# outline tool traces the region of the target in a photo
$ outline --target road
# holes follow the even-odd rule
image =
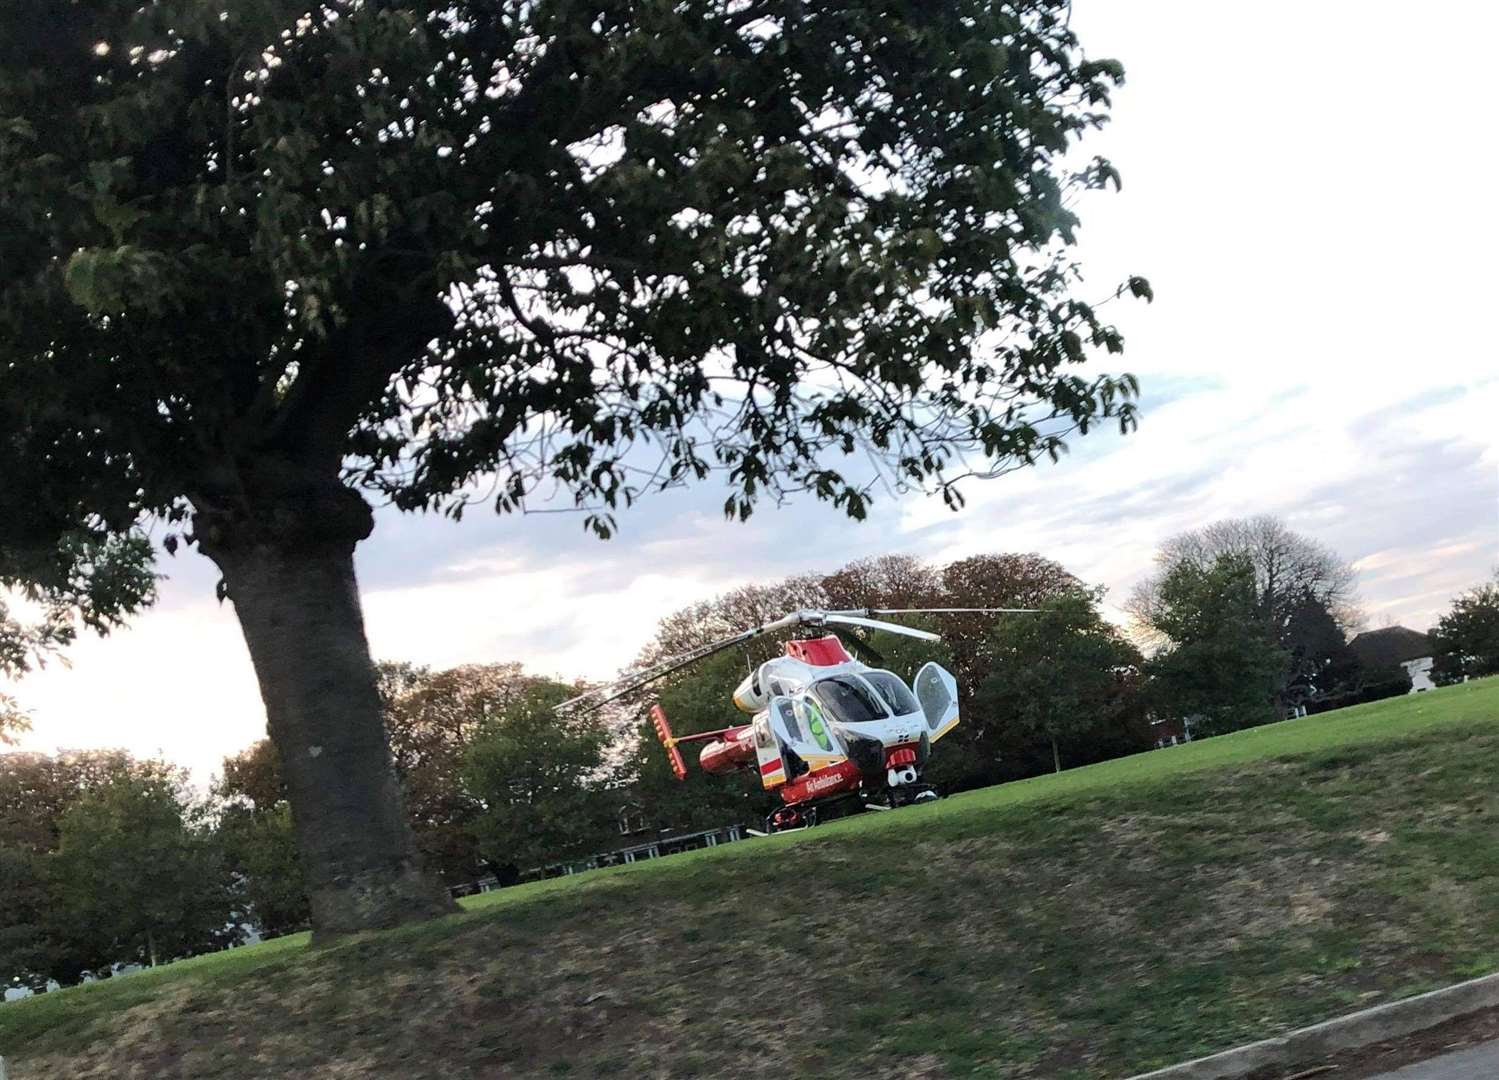
[[[1499,1077],[1499,1039],[1463,1049],[1379,1075],[1371,1080],[1494,1080]]]

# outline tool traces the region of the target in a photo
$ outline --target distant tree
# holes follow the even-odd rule
[[[450,884],[472,881],[486,872],[475,827],[482,806],[463,784],[465,753],[488,716],[500,714],[547,680],[527,674],[519,664],[470,665],[439,672],[407,663],[383,662],[378,665],[380,691],[396,775],[402,787],[405,809],[424,863]],[[239,754],[226,758],[214,792],[220,808],[220,836],[259,926],[273,934],[303,928],[309,920],[302,870],[292,842],[290,810],[278,755],[270,740],[261,740]]]
[[[1298,650],[1305,660],[1310,615],[1326,614],[1345,637],[1363,618],[1356,605],[1355,575],[1351,565],[1322,543],[1289,529],[1278,517],[1264,515],[1252,518],[1228,519],[1169,538],[1156,554],[1156,572],[1139,583],[1125,606],[1144,642],[1157,648],[1173,639],[1160,621],[1166,604],[1163,588],[1174,571],[1188,567],[1200,575],[1208,573],[1223,557],[1232,557],[1250,568],[1253,575],[1253,614],[1261,623],[1264,631],[1282,650],[1286,663],[1277,678],[1273,696],[1277,712],[1283,712],[1300,698],[1305,674],[1297,669]],[[1313,668],[1336,659],[1334,649],[1308,661]]]
[[[238,906],[263,936],[268,938],[306,929],[310,922],[311,910],[305,880],[297,850],[289,805],[283,800],[263,810],[231,805],[222,811],[216,827],[216,840],[232,876],[232,887]]]
[[[467,751],[490,717],[504,715],[551,681],[528,673],[517,663],[467,665],[440,672],[405,665],[382,663],[377,668],[394,769],[403,791],[407,815],[426,865],[450,883],[469,882],[482,875],[483,863],[474,826],[482,805],[465,786],[463,777]]]
[[[586,853],[606,838],[618,808],[609,792],[605,752],[609,734],[597,714],[558,716],[554,707],[578,691],[574,685],[540,681],[498,711],[486,717],[465,754],[463,773],[466,790],[481,806],[473,826],[483,856],[496,866],[512,865],[521,870],[556,859]]]
[[[14,979],[37,990],[44,987],[56,966],[57,949],[48,932],[47,920],[51,905],[41,857],[36,851],[0,840],[0,987]]]
[[[86,794],[123,777],[151,779],[172,776],[172,766],[157,760],[138,760],[124,750],[65,751],[55,755],[13,752],[0,755],[0,844],[21,847],[41,855],[56,849],[62,816]]]
[[[1439,685],[1447,685],[1471,678],[1499,674],[1499,570],[1492,580],[1479,585],[1457,597],[1430,635],[1435,649],[1431,678]]]
[[[914,556],[903,554],[890,554],[858,560],[822,577],[820,583],[827,607],[837,609],[868,607],[909,608],[940,606],[944,603],[942,578],[936,567]]]
[[[1125,607],[1146,630],[1156,629],[1162,587],[1171,571],[1185,565],[1205,573],[1223,556],[1234,556],[1248,563],[1254,574],[1255,611],[1278,642],[1308,601],[1320,604],[1346,634],[1362,619],[1356,606],[1355,575],[1350,564],[1320,542],[1290,530],[1279,518],[1267,515],[1252,518],[1228,519],[1172,537],[1162,545],[1156,556],[1157,571],[1138,585]]]
[[[1154,625],[1171,643],[1148,662],[1156,707],[1166,713],[1191,720],[1193,733],[1209,736],[1276,720],[1275,700],[1286,668],[1285,655],[1262,616],[1254,563],[1246,553],[1221,554],[1204,567],[1192,559],[1174,564],[1156,590],[1152,611]]]
[[[745,517],[761,498],[804,492],[860,517],[881,487],[937,491],[956,506],[958,481],[1056,458],[1075,434],[1134,423],[1134,379],[1077,372],[1090,356],[1119,353],[1123,338],[1079,295],[1073,192],[1119,183],[1112,164],[1075,156],[1076,142],[1106,121],[1121,65],[1087,56],[1069,24],[1070,0],[926,0],[883,5],[725,0],[635,4],[385,0],[379,3],[10,0],[1,6],[0,131],[0,475],[0,583],[69,581],[44,560],[11,562],[10,550],[59,551],[80,531],[101,552],[149,517],[186,527],[161,532],[168,547],[186,540],[214,561],[243,628],[282,761],[320,933],[366,930],[452,910],[441,884],[423,873],[392,775],[354,573],[354,550],[375,524],[364,491],[401,509],[461,512],[493,481],[495,509],[516,511],[558,489],[601,535],[613,532],[612,513],[648,490],[718,476],[728,483],[725,513]],[[89,608],[107,623],[139,595]],[[1149,296],[1148,283],[1133,278],[1117,291]]]
[[[1078,579],[1058,563],[1037,554],[988,553],[959,560],[942,568],[943,606],[980,608],[991,607],[1036,608],[1083,587]],[[1003,622],[1016,617],[973,614],[956,614],[940,616],[934,624],[951,647],[952,668],[962,686],[975,687],[987,676],[994,662],[989,631],[998,621]]]
[[[993,668],[977,689],[964,717],[974,717],[988,730],[980,743],[1039,742],[1049,749],[1050,764],[1055,772],[1063,768],[1063,747],[1080,742],[1088,733],[1120,725],[1130,713],[1142,660],[1138,650],[1097,612],[1100,593],[1076,589],[1043,601],[1041,613],[999,620],[989,632]]]
[[[771,582],[760,582],[735,588],[717,596],[696,602],[662,619],[652,640],[637,658],[636,665],[646,665],[658,659],[686,652],[697,646],[770,621],[803,608],[824,608],[832,606],[823,587],[824,576],[820,574],[802,574]],[[742,655],[752,663],[758,663],[780,653],[781,637],[769,636],[750,643]]]
[[[217,809],[216,840],[231,873],[239,904],[263,936],[272,937],[307,928],[311,911],[277,753],[271,741],[263,738],[238,754],[226,757],[212,793]]]
[[[124,775],[86,793],[61,818],[57,850],[47,857],[46,870],[52,908],[48,920],[53,933],[88,959],[90,970],[129,960],[151,964],[221,947],[238,937],[227,874],[219,852],[187,793],[185,772],[150,776]]]
[[[214,786],[215,795],[224,802],[239,805],[256,812],[268,812],[286,802],[286,787],[282,777],[279,756],[273,743],[268,739],[260,739],[241,752],[224,758],[220,776]]]
[[[122,750],[70,751],[55,755],[13,752],[0,755],[0,881],[0,974],[0,979],[19,977],[32,985],[44,985],[48,977],[69,984],[101,962],[97,938],[76,935],[58,919],[60,910],[48,871],[49,861],[60,845],[63,821],[68,812],[88,796],[118,782],[148,784],[170,780],[177,774],[165,761],[138,760]],[[91,887],[97,892],[106,886],[98,883]]]
[[[1358,685],[1363,674],[1357,657],[1348,646],[1345,632],[1327,606],[1313,594],[1309,593],[1292,610],[1279,642],[1287,654],[1287,668],[1282,698],[1287,704],[1298,705],[1346,692]]]

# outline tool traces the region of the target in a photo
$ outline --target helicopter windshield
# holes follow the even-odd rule
[[[817,698],[833,719],[845,723],[860,724],[885,719],[889,714],[883,702],[862,680],[850,675],[838,675],[819,680],[812,688]]]
[[[874,687],[894,715],[902,716],[921,712],[921,708],[905,683],[891,672],[880,670],[873,670],[862,673],[864,680]]]

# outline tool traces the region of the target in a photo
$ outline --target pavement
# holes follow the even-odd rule
[[[1378,1075],[1370,1080],[1499,1080],[1499,1039],[1470,1047]]]

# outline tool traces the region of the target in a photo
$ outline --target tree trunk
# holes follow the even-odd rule
[[[1054,735],[1050,740],[1053,753],[1054,767],[1054,772],[1059,773],[1062,771],[1060,761],[1058,744]]]
[[[353,548],[372,528],[372,515],[360,496],[341,487],[337,493],[269,515],[280,528],[226,529],[223,517],[199,512],[194,523],[200,548],[219,565],[245,637],[267,711],[268,734],[278,751],[310,902],[315,939],[435,917],[458,909],[444,886],[421,865],[391,762],[374,669],[365,634],[353,563]]]

